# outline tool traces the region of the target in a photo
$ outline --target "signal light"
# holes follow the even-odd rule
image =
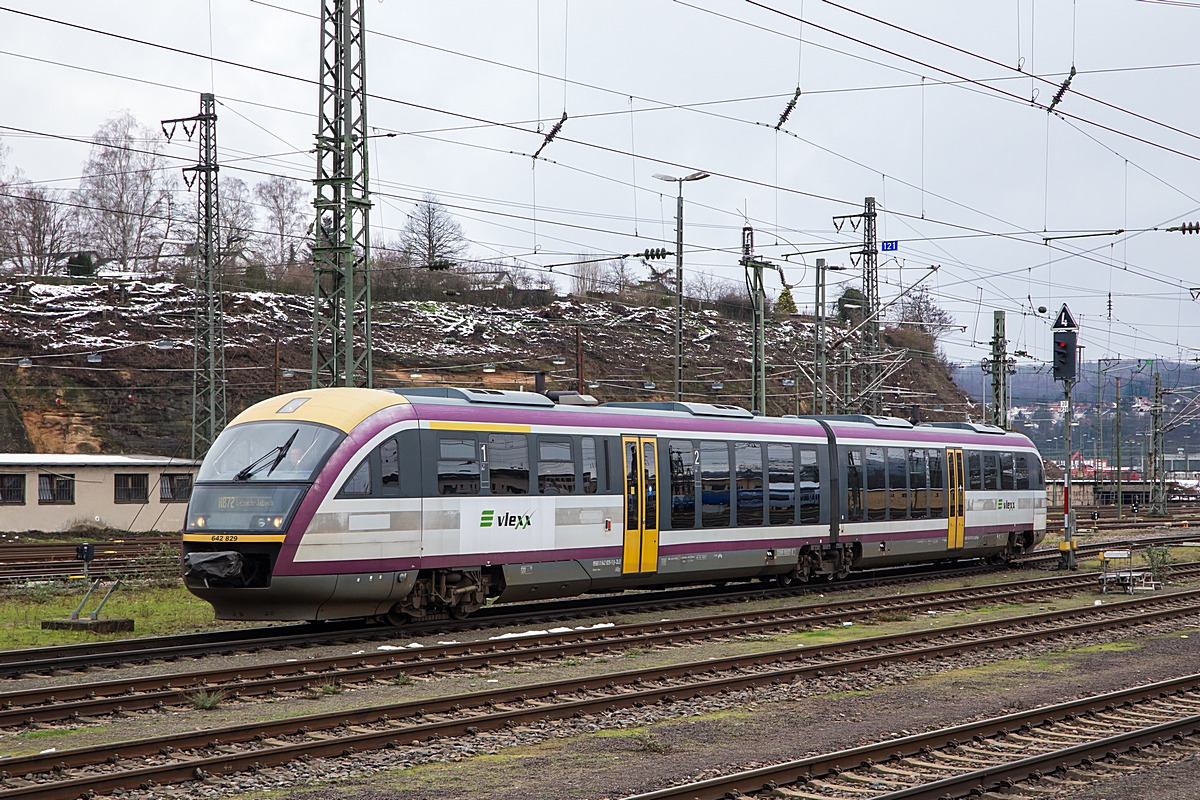
[[[1076,378],[1077,336],[1076,331],[1054,331],[1053,336],[1053,379],[1066,381]]]

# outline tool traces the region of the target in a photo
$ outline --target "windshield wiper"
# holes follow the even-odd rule
[[[250,479],[269,459],[274,458],[268,473],[271,474],[280,463],[298,434],[300,429],[296,429],[286,442],[268,451],[236,474],[234,478],[235,481],[245,481]]]

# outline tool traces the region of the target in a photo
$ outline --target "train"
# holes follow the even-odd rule
[[[192,593],[210,603],[219,619],[315,621],[370,617],[391,624],[466,616],[486,605],[665,587],[758,580],[787,584],[843,578],[855,570],[971,559],[1002,561],[1037,547],[1046,533],[1045,471],[1036,447],[1024,435],[970,422],[918,423],[870,415],[764,417],[734,405],[684,402],[598,402],[586,395],[451,387],[382,389],[318,388],[272,397],[241,412],[216,439],[199,468],[186,513],[182,547],[184,582]]]

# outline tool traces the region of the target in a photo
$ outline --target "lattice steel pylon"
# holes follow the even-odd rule
[[[319,127],[316,137],[317,167],[313,253],[314,265],[314,316],[312,358],[312,386],[373,386],[372,362],[369,213],[370,205],[367,134],[365,18],[365,0],[322,0],[320,44]]]
[[[197,222],[195,290],[197,301],[194,315],[193,362],[193,389],[191,455],[193,459],[203,455],[225,426],[227,416],[221,270],[219,248],[219,205],[215,97],[210,93],[202,93],[200,115],[161,121],[163,129],[169,141],[179,125],[190,140],[198,131],[199,159],[195,166],[184,168],[184,179],[189,188],[197,186]]]
[[[863,266],[863,291],[866,301],[864,312],[865,324],[863,328],[864,349],[867,356],[864,366],[864,385],[873,386],[878,381],[881,367],[879,359],[881,352],[879,316],[882,310],[879,289],[878,264],[878,248],[876,236],[876,202],[874,197],[867,197],[864,204],[863,221],[863,231],[864,243],[862,252]],[[863,398],[867,413],[877,415],[881,413],[881,386]]]

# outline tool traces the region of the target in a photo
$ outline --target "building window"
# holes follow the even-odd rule
[[[38,486],[39,504],[75,504],[75,474],[66,475],[56,474],[39,474],[38,479]]]
[[[114,474],[114,503],[148,503],[149,474]]]
[[[160,502],[185,502],[189,500],[192,488],[192,476],[188,473],[162,473],[160,477]]]
[[[22,474],[0,475],[0,504],[7,505],[25,505],[26,476]]]

